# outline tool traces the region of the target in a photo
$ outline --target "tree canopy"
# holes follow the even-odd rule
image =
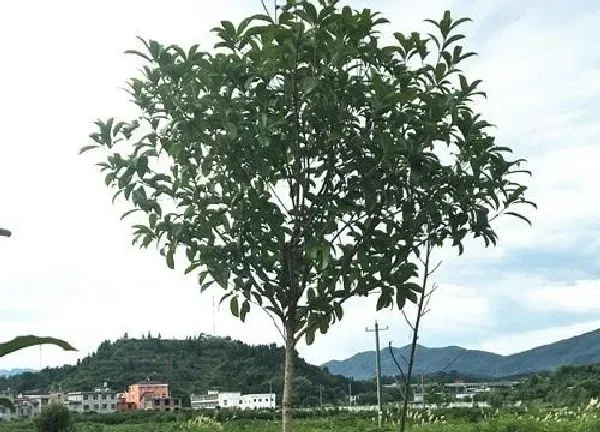
[[[130,91],[142,114],[130,122],[99,121],[93,147],[104,148],[106,159],[99,163],[108,183],[133,204],[132,212],[141,211],[147,214],[135,227],[135,239],[145,246],[157,241],[169,267],[174,267],[176,249],[183,248],[190,263],[186,272],[197,271],[202,290],[216,282],[227,290],[232,312],[243,319],[253,300],[284,321],[291,319],[295,338],[306,333],[310,342],[317,327],[325,332],[330,322],[342,316],[341,302],[350,296],[380,290],[380,308],[396,302],[400,308],[418,287],[409,281],[416,271],[407,258],[423,244],[424,229],[436,224],[433,235],[439,243],[449,238],[459,247],[469,231],[489,244],[497,240],[490,223],[490,212],[503,212],[513,203],[524,202],[524,186],[509,180],[522,160],[508,160],[509,148],[497,146],[487,131],[490,124],[469,107],[481,81],[468,81],[457,65],[472,55],[456,43],[465,37],[454,30],[467,19],[453,20],[448,12],[436,26],[439,34],[423,38],[418,34],[394,34],[397,43],[386,47],[379,42],[377,27],[388,21],[368,9],[358,13],[331,0],[321,0],[319,9],[310,1],[288,1],[277,18],[264,15],[252,16],[236,26],[225,20],[214,30],[220,38],[213,53],[144,41],[145,52],[131,51],[144,59],[144,77],[130,80]]]
[[[178,249],[186,252],[186,272],[197,272],[202,291],[216,283],[224,289],[232,312],[243,320],[253,303],[262,306],[278,323],[289,354],[302,336],[311,344],[318,329],[325,334],[330,324],[342,318],[344,300],[379,292],[377,307],[404,306],[406,299],[416,301],[418,292],[416,259],[424,243],[441,245],[448,240],[462,252],[464,239],[470,234],[491,245],[498,239],[490,221],[503,212],[525,219],[508,208],[525,202],[525,187],[514,180],[522,160],[510,158],[511,148],[498,146],[489,131],[490,124],[471,108],[475,97],[482,95],[478,80],[470,81],[458,66],[473,54],[458,44],[465,37],[456,30],[468,18],[454,19],[448,11],[439,22],[431,21],[434,34],[394,33],[394,43],[386,46],[380,37],[380,27],[389,21],[369,8],[358,12],[336,0],[287,0],[276,12],[250,16],[237,25],[225,20],[213,30],[219,39],[211,53],[194,46],[188,49],[142,39],[142,51],[129,51],[143,59],[143,75],[129,80],[129,91],[140,115],[131,121],[98,120],[91,147],[104,151],[99,166],[106,174],[105,182],[132,204],[127,214],[142,212],[134,227],[134,240],[144,247],[156,242],[170,269],[179,261]]]

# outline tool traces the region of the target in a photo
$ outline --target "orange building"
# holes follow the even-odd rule
[[[130,410],[134,405],[136,410],[172,411],[179,410],[181,402],[177,399],[172,399],[169,395],[168,388],[168,384],[147,381],[134,384],[130,386],[128,391],[123,394],[122,410]]]

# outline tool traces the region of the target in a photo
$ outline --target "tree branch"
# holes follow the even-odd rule
[[[289,211],[278,195],[275,191],[273,185],[272,185],[269,183],[267,183],[270,190],[271,190],[272,194],[277,200],[281,206],[285,213],[289,215],[290,212]]]
[[[398,369],[402,378],[406,384],[406,376],[403,371],[402,367],[396,358],[393,350],[392,343],[390,340],[388,347],[391,356],[393,361]]]
[[[403,316],[405,321],[410,328],[414,331],[414,326],[413,324],[408,317],[405,310],[403,309],[401,310],[402,316]]]
[[[430,272],[429,270],[429,276],[430,276],[436,272],[438,270],[442,263],[442,261],[439,261],[433,268]]]
[[[283,331],[279,325],[275,318],[270,312],[270,311],[263,306],[262,305],[258,305],[269,317],[272,321],[277,330],[284,341],[285,341],[285,336]],[[253,303],[258,304],[252,301],[250,301]]]
[[[270,13],[266,5],[264,0],[261,0],[261,3],[264,10],[267,16],[272,20],[273,20],[273,18]]]

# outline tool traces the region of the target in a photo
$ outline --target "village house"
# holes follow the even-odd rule
[[[97,388],[90,392],[72,392],[67,394],[67,406],[70,411],[82,413],[88,412],[105,413],[115,413],[117,410],[117,394],[107,387],[106,382],[103,387]]]
[[[124,411],[131,410],[135,405],[135,410],[154,411],[178,411],[181,406],[180,400],[170,396],[168,389],[168,384],[164,383],[155,382],[147,381],[137,383],[130,385],[128,391],[124,393],[120,403],[120,411]]]
[[[260,394],[242,394],[238,392],[220,392],[213,389],[206,394],[200,395],[190,395],[191,408],[196,410],[203,409],[213,409],[217,408],[251,410],[276,408],[276,397],[274,393]]]

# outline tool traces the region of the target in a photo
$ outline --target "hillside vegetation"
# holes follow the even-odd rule
[[[40,372],[27,372],[17,376],[0,378],[0,389],[10,388],[18,392],[35,390],[50,391],[71,391],[88,390],[107,382],[109,386],[118,391],[123,391],[132,383],[148,378],[168,382],[173,395],[184,398],[184,404],[191,393],[202,393],[210,389],[267,393],[271,384],[279,399],[281,394],[283,374],[282,365],[284,353],[282,348],[273,344],[252,346],[226,338],[218,338],[203,335],[185,340],[169,340],[156,338],[144,339],[120,339],[115,342],[107,341],[102,342],[95,353],[78,361],[77,365],[67,365],[62,367],[45,369]],[[317,366],[310,365],[301,358],[297,358],[295,368],[295,402],[301,405],[316,406],[319,402],[319,386],[324,385],[323,400],[327,403],[333,403],[346,397],[348,379],[340,376],[334,376]]]
[[[280,404],[283,372],[282,368],[283,348],[273,344],[252,346],[226,338],[218,338],[202,335],[184,340],[168,340],[157,338],[133,339],[125,338],[101,343],[96,352],[82,359],[77,364],[45,369],[40,372],[29,372],[9,377],[0,377],[0,390],[9,388],[15,392],[38,391],[69,391],[90,390],[106,382],[116,391],[123,391],[132,383],[148,378],[168,382],[174,396],[181,397],[187,406],[190,393],[203,393],[210,389],[247,392],[268,392],[271,384]],[[600,396],[600,364],[559,367],[556,371],[509,378],[523,380],[513,391],[488,395],[493,405],[498,406],[520,400],[537,404],[556,406],[587,404],[591,398]],[[373,379],[358,381],[332,374],[326,369],[306,363],[302,358],[296,358],[294,406],[319,407],[319,387],[323,385],[323,403],[345,405],[350,383],[353,395],[360,394],[360,404],[376,404],[375,384]],[[457,369],[465,367],[457,359],[447,371],[426,374],[424,378],[426,383],[438,383],[481,380],[480,375],[469,376]],[[398,402],[401,398],[399,389],[383,387],[383,402]],[[363,353],[365,370],[374,370],[374,354]],[[438,354],[446,349],[422,349],[421,354]],[[448,364],[453,358],[438,356],[438,364]],[[395,379],[391,376],[384,377],[383,384],[391,384]],[[456,357],[461,348],[449,351]],[[422,377],[416,376],[413,381],[418,383]]]

